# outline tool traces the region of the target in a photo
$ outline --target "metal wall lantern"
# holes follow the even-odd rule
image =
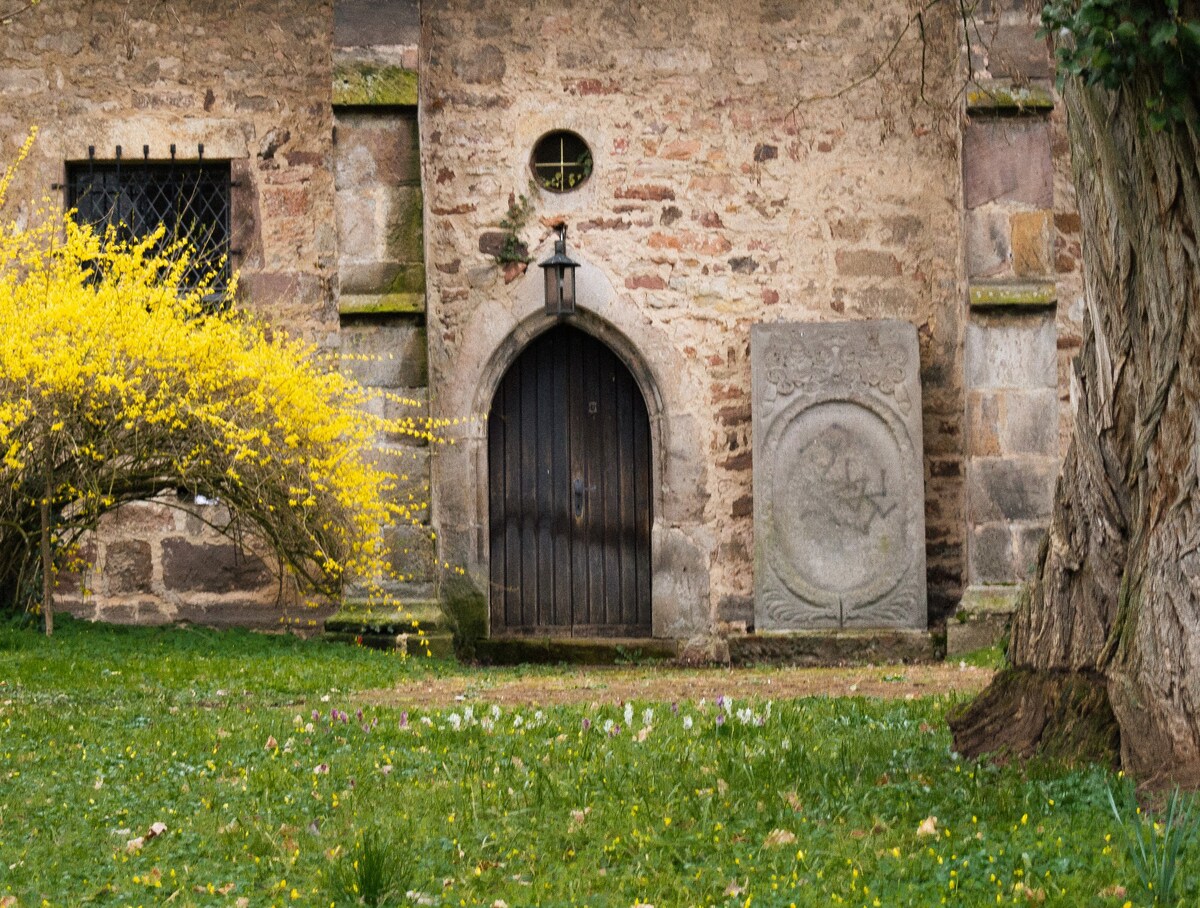
[[[580,265],[567,256],[565,243],[566,225],[561,223],[557,228],[558,234],[553,255],[539,264],[545,275],[545,310],[548,315],[560,318],[574,314],[576,303],[576,290],[575,271]]]

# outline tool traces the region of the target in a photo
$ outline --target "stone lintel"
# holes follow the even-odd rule
[[[969,290],[970,305],[972,309],[984,308],[1022,310],[1051,307],[1057,304],[1057,285],[1052,281],[975,280],[971,284]]]
[[[380,294],[342,294],[339,299],[339,315],[351,315],[421,314],[426,311],[425,293],[391,292]]]
[[[335,64],[333,76],[333,106],[415,106],[418,102],[418,73],[397,65],[346,61],[340,61]]]
[[[982,80],[971,84],[967,94],[967,111],[971,114],[993,114],[1000,115],[1049,113],[1055,106],[1054,96],[1048,88],[1032,85],[1016,85],[1008,80]]]

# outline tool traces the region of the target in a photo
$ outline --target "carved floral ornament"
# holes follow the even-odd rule
[[[904,345],[898,342],[881,339],[875,344],[864,347],[860,336],[852,339],[848,332],[842,339],[827,329],[826,347],[819,349],[775,343],[767,350],[765,375],[769,384],[764,394],[764,401],[771,401],[797,393],[805,395],[837,385],[850,394],[871,392],[892,399],[901,413],[907,415],[912,405],[903,381],[908,367],[908,353]]]

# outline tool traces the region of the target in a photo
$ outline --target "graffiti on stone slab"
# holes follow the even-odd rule
[[[915,330],[905,322],[758,325],[752,331],[756,625],[759,630],[925,626],[924,510],[919,387]]]

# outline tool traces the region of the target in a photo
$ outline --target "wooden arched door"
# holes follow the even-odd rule
[[[595,338],[569,326],[556,326],[531,342],[506,373],[493,399],[488,423],[491,634],[495,635],[648,636],[651,631],[650,530],[652,520],[650,431],[646,403],[630,372],[611,350]]]

